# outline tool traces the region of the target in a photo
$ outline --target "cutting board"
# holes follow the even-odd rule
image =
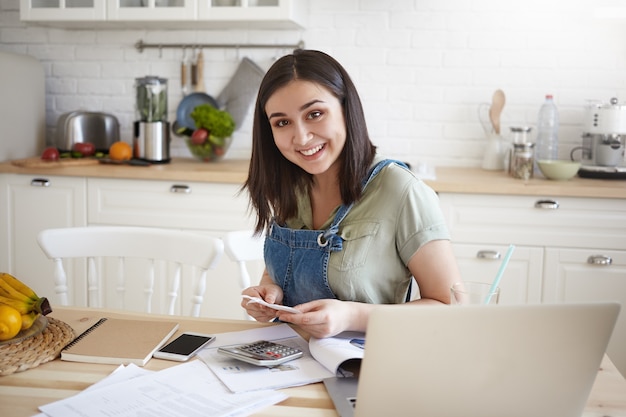
[[[96,165],[99,163],[98,159],[92,158],[79,158],[61,159],[57,161],[49,161],[43,160],[39,157],[34,157],[32,158],[20,159],[11,161],[11,164],[17,166],[27,168],[49,168],[72,167],[81,166]]]

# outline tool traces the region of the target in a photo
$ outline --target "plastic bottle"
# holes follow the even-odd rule
[[[537,139],[535,149],[535,160],[554,160],[558,159],[558,140],[559,118],[558,110],[553,100],[553,96],[549,94],[545,96],[545,101],[539,111],[537,129]]]

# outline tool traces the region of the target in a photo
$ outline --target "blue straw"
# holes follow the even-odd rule
[[[508,249],[506,254],[502,262],[494,280],[491,286],[488,294],[485,300],[485,304],[489,304],[492,296],[497,288],[510,259],[515,248],[515,246],[511,244]]]

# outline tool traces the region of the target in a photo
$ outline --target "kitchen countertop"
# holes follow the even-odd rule
[[[436,179],[424,181],[439,193],[460,193],[518,195],[553,197],[626,198],[626,180],[606,180],[582,178],[576,177],[568,181],[553,181],[540,178],[536,178],[526,181],[511,178],[503,171],[488,171],[478,168],[456,167],[436,167]],[[147,167],[123,165],[95,164],[96,165],[47,168],[28,168],[15,166],[8,162],[0,162],[0,173],[110,178],[144,180],[157,180],[211,182],[242,184],[247,177],[249,160],[224,160],[217,162],[203,163],[191,158],[174,158],[169,164],[157,164]]]

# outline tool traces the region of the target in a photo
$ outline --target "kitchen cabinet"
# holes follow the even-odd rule
[[[235,27],[250,28],[259,28],[286,29],[303,27],[306,16],[306,3],[301,0],[114,0],[110,1],[98,0],[20,0],[20,16],[22,21],[64,24],[70,27],[89,27],[89,23],[101,23],[115,28],[120,23],[134,24],[141,26],[154,22],[162,28],[163,22],[169,22],[168,28],[177,28],[176,23],[185,23],[184,28],[231,28]]]
[[[0,206],[3,207],[0,219],[0,271],[11,273],[33,288],[39,295],[54,295],[53,264],[43,253],[35,240],[40,231],[47,228],[81,226],[86,225],[86,182],[84,178],[56,176],[41,176],[6,174],[0,176]],[[76,291],[70,291],[69,298],[71,303],[80,303]],[[74,283],[70,281],[69,286],[73,288]],[[71,265],[69,273],[73,273]]]
[[[543,249],[534,247],[521,246],[516,248],[510,260],[506,270],[506,278],[502,280],[500,285],[501,291],[499,304],[514,304],[537,303],[541,302],[542,283],[541,279],[543,260]],[[507,250],[508,245],[485,245],[467,244],[455,242],[453,248],[459,268],[465,280],[491,283],[496,275]]]
[[[240,184],[159,181],[155,180],[136,180],[96,178],[88,178],[87,183],[87,216],[89,225],[122,225],[171,228],[191,230],[209,234],[221,238],[228,231],[254,228],[254,220],[248,211],[248,201],[246,193],[239,193]],[[202,316],[226,318],[244,318],[240,303],[240,293],[237,264],[229,260],[225,253],[221,262],[207,274],[207,289],[201,311]],[[193,271],[183,271],[180,312],[186,313],[192,307],[186,303],[191,299],[191,292],[195,285]],[[253,280],[260,279],[263,269],[262,262],[251,265],[250,274]],[[106,290],[110,303],[105,302],[105,308],[115,304],[115,292],[112,286]],[[158,288],[153,298],[159,299]]]
[[[544,302],[572,302],[605,301],[610,300],[620,302],[622,306],[622,310],[612,336],[607,352],[620,371],[626,375],[626,300],[626,250],[615,250],[546,248],[546,264],[544,272]]]
[[[440,203],[450,229],[454,248],[464,280],[492,281],[509,244],[517,245],[515,251],[501,281],[503,303],[528,302],[619,301],[626,306],[626,205],[622,199],[473,194],[455,193],[440,193]],[[610,356],[622,373],[626,375],[626,309],[623,308],[609,348]],[[495,253],[500,253],[500,258],[487,261]],[[603,265],[606,256],[611,258],[611,264]],[[596,260],[597,264],[588,263],[589,259]],[[507,291],[514,292],[509,297]]]

